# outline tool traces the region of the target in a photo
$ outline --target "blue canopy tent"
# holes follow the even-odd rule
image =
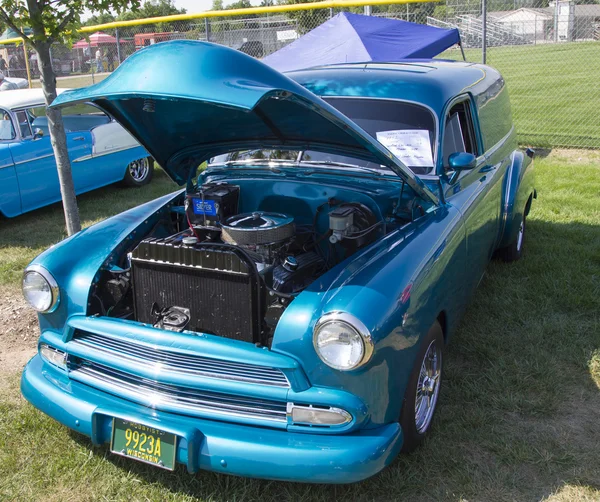
[[[460,44],[460,37],[458,29],[443,29],[399,20],[361,15],[344,12],[337,15],[293,42],[261,60],[280,72],[306,68],[320,65],[350,62],[392,62],[407,59],[428,59],[434,57],[455,44]]]

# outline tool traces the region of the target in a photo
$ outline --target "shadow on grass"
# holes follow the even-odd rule
[[[493,262],[447,351],[445,379],[432,433],[424,445],[413,454],[401,456],[377,476],[355,485],[309,485],[246,479],[207,472],[190,475],[180,466],[171,473],[111,455],[106,447],[94,450],[119,468],[150,485],[158,484],[170,494],[208,500],[294,500],[329,501],[333,499],[358,500],[501,500],[539,500],[558,492],[575,488],[565,500],[578,500],[578,489],[600,489],[598,454],[600,450],[600,326],[599,322],[600,302],[600,226],[577,223],[557,224],[531,218],[529,222],[525,257],[515,264]],[[88,449],[91,445],[87,439],[77,435],[76,441]]]

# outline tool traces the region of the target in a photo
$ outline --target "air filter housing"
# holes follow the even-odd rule
[[[277,213],[259,212],[242,214],[231,217],[222,225],[222,238],[224,242],[241,246],[262,246],[281,243],[287,241],[293,237],[295,233],[295,226],[292,217]]]

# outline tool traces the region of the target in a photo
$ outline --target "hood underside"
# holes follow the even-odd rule
[[[346,155],[387,166],[403,179],[424,199],[437,203],[437,198],[408,168],[383,146],[352,121],[315,95],[290,79],[251,57],[226,47],[198,41],[173,41],[154,45],[133,54],[110,76],[94,86],[62,93],[52,105],[57,107],[78,102],[92,102],[113,116],[135,137],[178,184],[183,185],[193,176],[201,163],[217,155],[238,150],[261,148],[296,150],[313,150]]]

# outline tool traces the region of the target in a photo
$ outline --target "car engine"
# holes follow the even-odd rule
[[[269,345],[277,322],[284,310],[296,296],[330,268],[376,238],[379,224],[371,211],[364,205],[330,199],[318,208],[314,223],[321,212],[327,209],[329,228],[319,235],[315,225],[297,225],[293,216],[269,211],[238,212],[240,187],[226,183],[203,185],[185,198],[185,228],[167,236],[154,236],[143,239],[128,255],[129,268],[117,278],[108,279],[97,296],[102,296],[102,305],[119,303],[121,308],[111,310],[113,315],[130,318],[166,330],[206,333],[253,343]]]

